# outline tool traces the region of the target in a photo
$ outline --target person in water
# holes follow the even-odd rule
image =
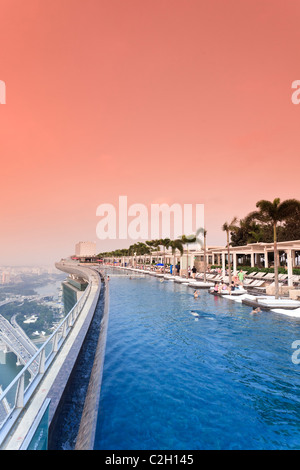
[[[250,313],[253,314],[260,313],[261,311],[261,310],[258,306],[257,308],[252,310]]]
[[[195,290],[194,293],[194,298],[198,298],[199,296],[199,294],[197,290]]]

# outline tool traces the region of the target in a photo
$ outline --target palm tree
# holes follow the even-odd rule
[[[146,242],[147,247],[148,245],[150,256],[150,269],[152,266],[152,251],[154,251],[154,247],[155,248],[153,244],[153,240],[149,240],[147,241]]]
[[[120,250],[120,251],[122,259],[123,266],[125,266],[125,257],[129,256],[129,249],[124,249],[126,248]]]
[[[261,225],[257,224],[254,221],[249,227],[247,242],[248,243],[253,243],[253,239],[256,243],[262,242],[264,237],[264,233],[262,228]]]
[[[132,244],[134,245],[130,245],[128,251],[129,249],[129,255],[130,255],[132,259],[131,260],[131,264],[134,269],[135,265],[134,267],[135,261],[135,257],[137,250],[137,244]]]
[[[206,282],[207,261],[206,258],[206,242],[207,230],[204,228],[199,228],[196,233],[196,237],[198,242],[203,246],[204,258],[204,282]],[[204,238],[203,243],[202,242],[202,241],[198,239],[198,235],[201,233],[202,233]]]
[[[188,258],[189,254],[188,247],[189,244],[195,243],[196,239],[196,237],[195,235],[185,236],[187,235],[182,235],[179,239],[185,246],[186,244],[187,250],[187,273],[186,277],[188,278]]]
[[[183,246],[182,242],[178,239],[176,239],[170,241],[170,245],[168,245],[172,248],[173,262],[173,268],[175,268],[176,260],[176,250],[179,250],[182,256],[183,254]]]
[[[164,260],[164,264],[163,271],[165,274],[165,261],[166,249],[170,247],[170,242],[172,241],[168,238],[164,238],[166,239],[160,239],[160,245],[163,246],[164,252],[164,256],[163,254]]]
[[[144,254],[144,264],[146,264],[146,255],[149,255],[151,252],[150,248],[149,247],[149,246],[144,243],[141,245],[143,245],[141,249],[142,251],[143,256]]]
[[[290,199],[280,202],[280,198],[275,198],[273,202],[266,200],[261,200],[256,203],[256,207],[260,210],[251,213],[248,217],[253,220],[258,220],[265,223],[272,225],[273,229],[274,255],[274,262],[275,284],[275,299],[279,298],[278,268],[279,264],[279,260],[277,244],[277,231],[278,223],[285,220],[290,217],[296,211],[300,209],[300,201],[295,199]]]
[[[229,281],[229,285],[231,285],[232,280],[231,269],[230,250],[230,239],[229,241],[230,236],[230,232],[233,232],[237,230],[237,228],[236,224],[238,220],[237,217],[234,217],[230,223],[226,222],[223,224],[222,229],[224,231],[226,231],[227,239],[228,262]]]
[[[146,246],[145,244],[141,242],[138,242],[133,245],[132,245],[134,252],[136,256],[136,262],[139,263],[141,262],[141,257],[144,253],[144,250]]]
[[[160,250],[161,240],[159,239],[154,239],[156,240],[152,240],[152,246],[156,249],[157,253],[157,263],[158,265],[159,258],[159,254]]]

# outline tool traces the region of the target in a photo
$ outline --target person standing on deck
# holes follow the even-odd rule
[[[238,276],[240,284],[242,284],[243,286],[244,274],[242,270],[241,269],[238,274]]]

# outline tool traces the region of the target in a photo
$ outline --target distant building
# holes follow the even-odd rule
[[[88,284],[87,281],[77,277],[71,274],[62,284],[63,294],[63,300],[65,315],[69,312],[78,301],[86,288]]]
[[[88,242],[80,242],[75,245],[75,256],[78,257],[92,257],[96,255],[96,243],[86,241]]]
[[[2,272],[1,275],[1,284],[5,284],[10,283],[10,274],[7,272]]]

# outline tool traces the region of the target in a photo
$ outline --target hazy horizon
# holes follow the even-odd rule
[[[0,264],[49,264],[72,255],[77,241],[96,241],[99,252],[128,247],[131,241],[96,239],[97,207],[105,203],[117,205],[119,195],[127,195],[129,204],[141,203],[147,206],[154,203],[204,204],[208,245],[225,245],[226,241],[221,226],[235,216],[241,218],[254,209],[258,199],[299,198],[297,194],[300,143],[299,136],[300,105],[292,103],[292,83],[300,77],[300,65],[298,58],[300,4],[293,1],[237,0],[206,2],[202,0],[127,0],[43,0],[0,0],[2,23],[0,33],[0,80],[6,84],[6,104],[0,104],[1,194],[1,243]]]

